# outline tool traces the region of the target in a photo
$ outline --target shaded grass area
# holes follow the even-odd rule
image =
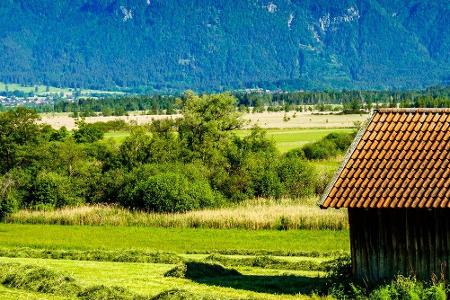
[[[162,228],[140,227],[81,226],[39,225],[0,224],[0,243],[3,248],[22,247],[57,249],[102,249],[107,250],[130,249],[142,249],[156,251],[184,253],[266,254],[286,254],[298,252],[310,253],[315,252],[320,253],[342,251],[349,251],[349,239],[347,230],[335,231],[328,230],[252,231],[248,230],[226,229],[217,230],[213,229]]]
[[[304,259],[295,261],[291,261],[283,259],[275,258],[271,256],[264,256],[244,257],[238,258],[215,254],[213,254],[203,259],[208,262],[219,263],[226,266],[240,267],[245,266],[271,269],[292,270],[299,270],[322,271],[326,271],[328,263],[328,261],[319,262],[316,260],[312,260]]]
[[[218,264],[199,262],[187,262],[168,271],[165,275],[167,277],[187,278],[196,282],[209,285],[252,291],[260,293],[289,294],[304,294],[311,295],[324,288],[325,283],[325,278],[314,278],[290,274],[276,275],[244,275],[234,269],[228,269]]]
[[[317,230],[324,229],[337,230],[348,229],[347,214],[345,210],[321,210],[314,204],[318,201],[317,197],[298,201],[294,201],[287,199],[277,201],[264,199],[250,200],[235,206],[216,209],[207,209],[182,213],[168,214],[131,211],[117,206],[95,205],[70,208],[70,207],[49,211],[22,210],[6,217],[6,223],[35,224],[82,225],[142,226],[171,228],[195,228],[267,230],[272,229],[280,230],[301,229],[312,229]]]

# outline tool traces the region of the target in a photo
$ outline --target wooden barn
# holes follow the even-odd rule
[[[374,113],[367,127],[358,134],[340,169],[328,188],[319,204],[321,208],[348,209],[350,232],[352,266],[355,279],[371,283],[391,278],[398,274],[414,275],[419,279],[430,280],[433,276],[449,278],[450,270],[450,109],[380,109]]]

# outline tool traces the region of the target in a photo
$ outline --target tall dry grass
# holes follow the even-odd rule
[[[313,204],[318,199],[307,199],[300,202],[286,199],[278,201],[263,199],[258,199],[244,202],[236,206],[224,208],[200,210],[184,213],[166,214],[131,211],[117,206],[97,205],[92,205],[70,208],[65,208],[52,211],[40,211],[22,210],[8,216],[4,221],[8,223],[39,224],[80,225],[140,226],[159,227],[234,229],[248,229],[252,230],[271,229],[285,230],[296,229],[315,229],[320,230],[324,229],[337,230],[348,229],[346,210],[322,210]]]

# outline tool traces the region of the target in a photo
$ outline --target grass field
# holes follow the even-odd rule
[[[111,262],[94,262],[22,258],[18,259],[12,258],[0,258],[0,263],[9,263],[11,262],[39,266],[45,265],[46,268],[65,274],[70,274],[80,286],[87,287],[96,285],[117,286],[125,288],[135,293],[146,296],[154,296],[166,290],[181,289],[197,294],[209,296],[209,299],[245,299],[308,299],[308,296],[304,296],[298,293],[310,294],[313,290],[313,286],[319,283],[323,274],[317,272],[278,270],[268,270],[257,268],[236,268],[242,275],[226,278],[204,278],[193,280],[181,278],[164,277],[165,273],[175,266],[170,264],[119,263]],[[64,297],[33,293],[20,293],[15,289],[0,288],[0,299],[68,299]],[[280,296],[273,293],[274,289],[284,290],[288,292]]]
[[[286,268],[234,264],[233,268],[241,274],[224,277],[178,278],[168,278],[163,275],[175,266],[173,263],[149,263],[32,258],[22,257],[0,257],[0,264],[13,262],[28,265],[43,266],[47,268],[75,278],[77,284],[85,288],[96,285],[118,286],[144,296],[153,297],[159,293],[173,289],[181,289],[197,295],[204,295],[212,299],[309,299],[313,292],[323,286],[323,272],[308,269],[310,264],[316,265],[333,258],[337,251],[348,253],[348,231],[306,230],[277,231],[273,230],[260,231],[238,230],[184,229],[145,228],[139,227],[31,225],[0,224],[0,246],[17,254],[25,247],[45,250],[38,253],[50,253],[57,250],[72,251],[118,251],[136,249],[135,251],[155,251],[161,253],[174,253],[189,261],[193,260],[202,263],[209,253],[222,253],[221,258],[233,262],[245,261],[257,255],[272,255],[273,259],[281,260],[287,263]],[[0,285],[0,299],[73,299],[59,296],[38,293],[20,289],[14,289]],[[300,267],[288,268],[290,262]],[[302,261],[308,263],[302,268]]]
[[[321,139],[330,133],[334,132],[339,133],[351,133],[356,129],[350,128],[314,128],[310,129],[292,128],[290,129],[267,129],[267,136],[274,140],[278,148],[282,152],[286,152],[295,148],[297,148],[309,143],[317,141]],[[126,131],[118,131],[116,132],[106,132],[104,139],[112,139],[120,144],[130,133]],[[249,134],[251,130],[245,129],[243,130],[238,130],[237,133],[240,136],[245,136]]]
[[[278,148],[281,152],[286,152],[294,148],[298,148],[308,143],[317,141],[321,139],[330,133],[334,132],[339,133],[351,133],[356,129],[348,128],[316,128],[308,129],[292,128],[290,129],[267,129],[267,136],[275,141]],[[241,130],[237,133],[243,137],[251,132],[248,130]]]
[[[338,250],[348,251],[348,231],[344,230],[339,231],[323,230],[302,230],[280,231],[273,230],[257,231],[232,229],[227,230],[207,229],[173,228],[127,227],[93,226],[30,225],[8,224],[0,224],[0,246],[5,247],[21,247],[63,249],[144,249],[158,251],[181,253],[204,253],[236,250],[246,252],[256,252],[260,251],[275,252],[303,251],[308,252],[332,252]]]

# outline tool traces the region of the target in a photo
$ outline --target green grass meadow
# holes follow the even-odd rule
[[[274,140],[279,151],[283,153],[293,149],[301,147],[308,143],[316,142],[332,132],[341,133],[350,133],[355,130],[351,128],[326,128],[304,129],[294,128],[292,129],[267,129],[267,136]],[[129,137],[129,132],[125,131],[117,131],[115,132],[107,132],[104,137],[104,139],[112,139],[119,143],[123,142],[128,135]],[[245,136],[249,134],[251,130],[238,130],[237,133],[240,136]]]
[[[163,253],[174,253],[186,260],[205,260],[210,253],[228,253],[234,251],[240,255],[221,255],[232,260],[247,259],[264,252],[274,258],[293,263],[300,262],[321,263],[334,257],[336,251],[348,252],[348,230],[337,231],[293,230],[287,231],[261,230],[166,229],[162,228],[132,227],[41,225],[0,224],[0,244],[2,248],[19,251],[24,247],[36,249],[47,249],[48,253],[57,250],[84,250],[111,251],[135,249]],[[294,269],[266,268],[255,266],[232,266],[241,274],[230,277],[188,279],[184,278],[168,278],[163,275],[176,265],[169,263],[148,263],[31,258],[23,257],[0,257],[0,263],[19,263],[25,265],[44,266],[48,269],[72,276],[81,287],[88,287],[96,285],[118,286],[147,297],[153,297],[162,292],[173,289],[181,289],[197,295],[204,295],[213,299],[309,299],[315,289],[323,284],[324,272],[298,268]],[[0,299],[73,299],[69,297],[58,296],[0,286]],[[295,251],[314,253],[310,255],[303,256]]]
[[[327,135],[333,132],[340,133],[350,133],[354,131],[354,129],[348,128],[325,128],[305,129],[294,128],[290,129],[267,129],[267,136],[275,141],[278,149],[283,153],[293,149],[301,147],[305,144],[315,142],[321,139]],[[242,136],[248,135],[250,132],[250,130],[239,130],[238,134]]]
[[[86,226],[39,225],[0,224],[0,246],[5,247],[20,247],[64,249],[142,249],[167,252],[184,253],[204,253],[234,250],[251,252],[260,250],[271,252],[283,251],[328,252],[339,250],[348,251],[348,232],[344,230],[340,231],[317,230],[292,230],[288,231],[262,230],[257,231],[233,229],[226,230],[208,229],[173,228],[132,227]]]

